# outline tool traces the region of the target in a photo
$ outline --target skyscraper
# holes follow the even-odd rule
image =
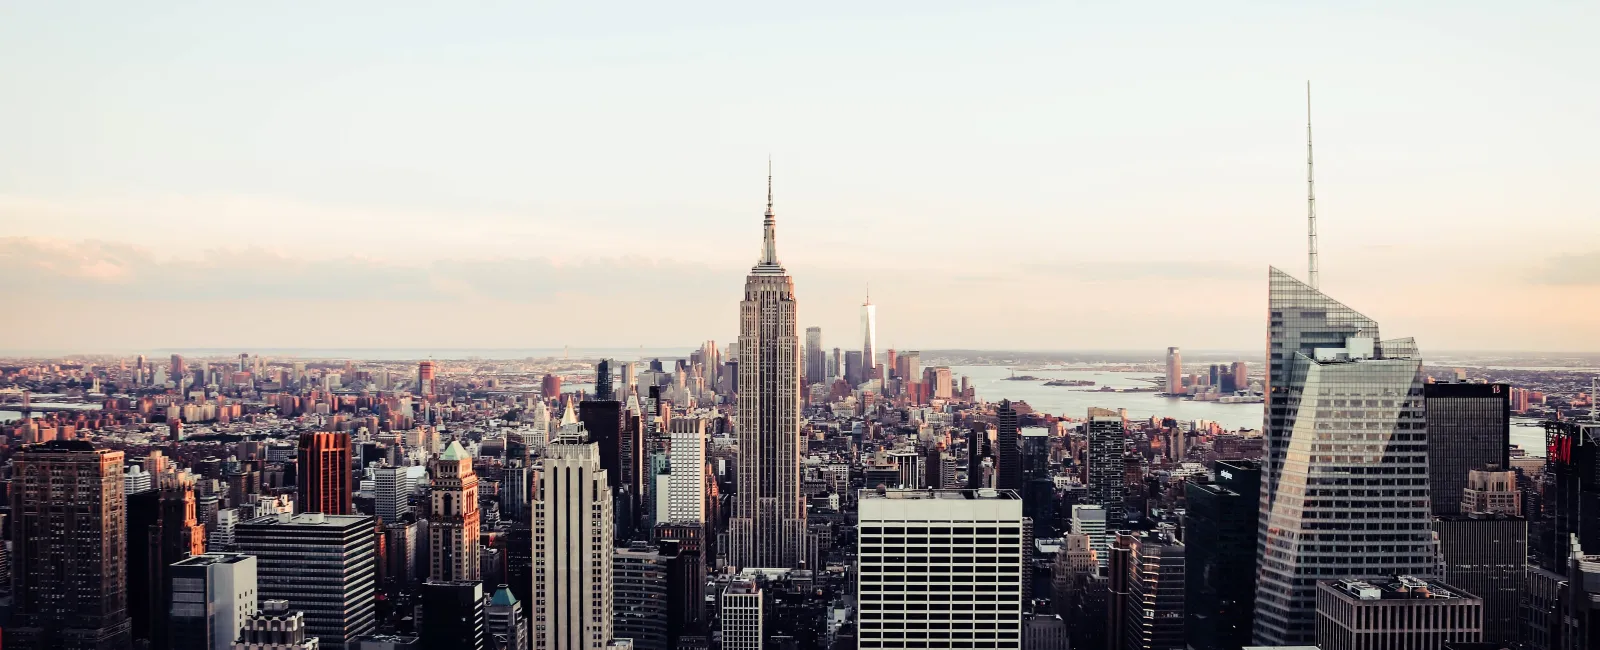
[[[1217,461],[1217,481],[1213,483],[1185,482],[1187,509],[1185,516],[1187,635],[1195,650],[1233,650],[1250,645],[1256,572],[1254,548],[1259,509],[1260,465],[1254,461]]]
[[[1430,383],[1424,386],[1427,419],[1429,477],[1433,515],[1462,514],[1460,507],[1469,472],[1494,465],[1503,470],[1509,470],[1510,423],[1510,386],[1503,384]]]
[[[349,433],[341,432],[306,432],[299,435],[297,460],[298,498],[301,512],[318,512],[326,514],[347,515],[352,513],[352,471]]]
[[[238,636],[245,620],[257,611],[257,562],[255,557],[234,553],[207,553],[186,558],[169,566],[169,585],[163,607],[168,613],[170,647],[188,650],[227,650]]]
[[[659,554],[655,546],[647,542],[635,542],[625,549],[617,549],[613,556],[614,618],[613,629],[617,637],[633,639],[635,650],[668,650],[669,607],[668,560]]]
[[[1174,395],[1183,393],[1181,353],[1180,348],[1170,346],[1167,350],[1166,369],[1166,393]]]
[[[1105,508],[1107,532],[1112,534],[1121,529],[1125,519],[1125,475],[1127,470],[1125,425],[1119,412],[1101,408],[1089,408],[1087,415],[1087,484],[1086,503]]]
[[[670,473],[667,480],[666,511],[656,513],[656,523],[682,523],[705,524],[705,482],[706,448],[705,420],[693,416],[674,418],[670,421]]]
[[[483,650],[486,646],[486,614],[482,583],[474,580],[446,581],[429,580],[422,587],[422,619],[418,625],[423,647],[468,650]]]
[[[996,473],[995,488],[1015,491],[1021,493],[1023,481],[1020,444],[1018,432],[1018,417],[1009,400],[1002,400],[996,408],[997,432],[994,453],[996,465]]]
[[[127,615],[126,560],[124,556],[126,504],[124,490],[122,450],[96,449],[89,441],[57,440],[23,447],[13,459],[13,477],[10,490],[13,579],[13,617],[4,630],[4,645],[16,648],[62,648],[72,650],[111,650],[129,647],[131,626]]]
[[[609,359],[601,359],[596,365],[596,376],[594,386],[594,399],[602,401],[615,400],[614,374],[612,370],[614,362]]]
[[[615,400],[596,400],[583,400],[578,404],[577,415],[585,430],[589,440],[597,445],[602,466],[607,472],[613,488],[613,512],[617,515],[616,531],[620,538],[630,537],[632,533],[631,523],[638,511],[638,505],[635,500],[639,493],[632,481],[641,478],[632,453],[637,448],[627,436],[623,404]]]
[[[864,372],[863,381],[870,380],[872,376],[872,370],[876,364],[876,337],[875,306],[870,301],[870,291],[861,309],[862,353]]]
[[[1254,642],[1259,645],[1293,645],[1313,642],[1318,580],[1380,575],[1428,575],[1434,571],[1435,551],[1431,533],[1427,461],[1428,443],[1420,359],[1412,339],[1380,341],[1377,323],[1273,267],[1269,274],[1269,336],[1265,463],[1257,547],[1258,573]]]
[[[1527,522],[1519,516],[1479,512],[1465,515],[1445,515],[1434,518],[1433,529],[1438,536],[1444,571],[1442,579],[1483,600],[1483,632],[1485,641],[1513,645],[1518,639],[1519,609],[1527,582],[1528,570]]]
[[[1004,490],[868,490],[861,490],[858,547],[860,577],[857,584],[858,648],[963,647],[983,648],[1020,647],[1025,559],[1022,504],[1016,493]],[[904,535],[915,535],[916,543],[907,544]]]
[[[1135,535],[1124,535],[1130,552],[1126,578],[1126,601],[1122,606],[1124,648],[1131,650],[1184,650],[1187,646],[1185,632],[1186,586],[1186,546],[1163,533],[1142,533]]]
[[[457,440],[453,440],[431,465],[432,485],[432,505],[428,529],[429,541],[430,578],[435,581],[477,581],[480,574],[480,515],[478,505],[478,478],[473,469],[471,458]]]
[[[776,235],[769,174],[769,200],[764,222],[764,243],[760,260],[747,278],[740,307],[739,386],[737,412],[737,434],[739,449],[735,508],[729,526],[732,564],[739,567],[792,568],[805,558],[806,523],[803,497],[800,492],[802,445],[800,434],[800,366],[796,300],[793,282],[776,256]]]
[[[722,650],[763,650],[765,637],[763,592],[757,581],[737,580],[725,587],[721,597],[719,607],[722,623]]]
[[[374,504],[375,514],[387,524],[401,521],[402,516],[413,511],[409,500],[412,489],[412,481],[408,467],[391,467],[385,466],[374,469],[375,484],[374,495]]]
[[[147,562],[148,592],[133,596],[149,598],[151,603],[150,615],[152,620],[151,637],[157,648],[169,645],[168,634],[171,628],[167,623],[169,611],[164,605],[167,600],[166,591],[169,586],[168,576],[171,565],[191,556],[205,552],[205,528],[199,523],[195,490],[197,478],[187,470],[179,472],[168,469],[158,477],[160,500],[158,521],[148,531],[152,553],[137,560]]]
[[[823,347],[821,327],[807,327],[806,332],[805,363],[805,382],[810,383],[819,383],[825,381],[827,377],[826,362],[826,353]]]
[[[605,647],[612,637],[614,612],[612,571],[613,519],[609,474],[601,465],[598,445],[587,440],[580,425],[568,425],[545,451],[534,508],[534,563],[532,629],[535,650],[594,650]]]
[[[239,552],[257,557],[258,596],[266,610],[266,600],[284,600],[294,609],[303,613],[308,636],[318,637],[322,649],[343,650],[350,639],[370,633],[375,626],[377,551],[374,517],[307,513],[292,515],[285,513],[261,517],[239,524],[236,535]]]

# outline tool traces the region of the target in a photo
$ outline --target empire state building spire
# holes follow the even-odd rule
[[[769,157],[768,198],[767,209],[764,216],[764,237],[762,257],[756,269],[768,269],[781,270],[781,265],[776,255],[775,230],[775,215],[773,209],[772,179],[771,162]]]

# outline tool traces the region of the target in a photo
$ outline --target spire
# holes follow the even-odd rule
[[[1312,145],[1311,94],[1309,80],[1306,86],[1307,112],[1307,168],[1308,196],[1308,253],[1309,263],[1308,284],[1313,289],[1318,289],[1319,279],[1316,216],[1314,188]]]
[[[764,233],[763,254],[758,266],[768,266],[775,267],[780,265],[776,254],[775,235],[775,216],[773,211],[772,174],[771,159],[769,155],[768,200],[767,208],[764,219]]]

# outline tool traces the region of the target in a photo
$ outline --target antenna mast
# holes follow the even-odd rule
[[[1309,284],[1311,288],[1318,289],[1319,285],[1318,250],[1317,242],[1316,211],[1314,188],[1310,85],[1307,80],[1306,88],[1307,110],[1307,172],[1308,194],[1308,245],[1309,267]]]

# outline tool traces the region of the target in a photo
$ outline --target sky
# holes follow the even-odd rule
[[[1119,3],[919,2],[714,3],[0,2],[0,279],[13,310],[0,324],[0,349],[102,351],[172,348],[399,348],[672,347],[735,339],[743,278],[759,255],[768,158],[772,160],[780,258],[795,279],[802,326],[822,326],[826,345],[854,345],[866,292],[877,306],[880,349],[1262,349],[1268,265],[1302,276],[1306,267],[1306,80],[1312,84],[1322,289],[1382,323],[1385,336],[1416,336],[1422,349],[1600,351],[1600,84],[1595,83],[1600,11],[1592,2]]]

